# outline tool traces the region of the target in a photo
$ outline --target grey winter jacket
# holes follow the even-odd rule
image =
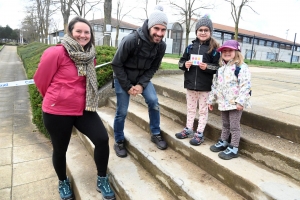
[[[133,32],[123,38],[114,57],[112,62],[112,66],[114,74],[114,78],[117,78],[122,88],[127,91],[133,86],[139,84],[144,88],[146,87],[153,76],[158,69],[165,52],[166,46],[165,42],[162,41],[158,44],[150,42],[149,38],[148,21],[147,19],[142,26],[136,30],[139,37]],[[137,44],[139,40],[140,44],[138,46]],[[137,52],[137,48],[139,49]],[[140,38],[140,40],[137,39]]]

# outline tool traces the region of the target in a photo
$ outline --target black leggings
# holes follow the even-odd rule
[[[100,118],[96,112],[84,111],[83,116],[69,116],[55,115],[43,112],[43,116],[44,124],[48,131],[50,135],[53,147],[53,155],[52,159],[53,165],[59,180],[66,180],[66,154],[67,150],[70,140],[73,126],[77,128],[80,132],[87,136],[93,143],[95,145],[94,154],[94,159],[96,164],[98,176],[106,176],[109,154],[108,135],[106,130]]]

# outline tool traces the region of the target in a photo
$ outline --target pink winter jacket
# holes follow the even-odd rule
[[[86,76],[79,76],[75,64],[71,59],[68,54],[65,48],[61,45],[57,45],[49,48],[45,50],[40,60],[37,71],[35,72],[34,79],[36,86],[43,97],[42,110],[47,113],[59,115],[79,116],[82,115],[85,107],[86,85]]]

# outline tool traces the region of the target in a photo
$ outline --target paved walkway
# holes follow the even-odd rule
[[[52,151],[50,142],[45,136],[36,132],[35,127],[31,121],[31,116],[28,90],[28,86],[21,86],[17,87],[0,88],[0,177],[0,200],[55,200],[60,199],[57,190],[57,178],[52,166]],[[16,47],[10,46],[5,46],[0,53],[0,82],[23,80],[27,79],[25,75],[25,71],[16,52]]]

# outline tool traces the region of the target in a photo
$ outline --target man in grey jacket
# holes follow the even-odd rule
[[[168,19],[161,6],[156,6],[155,10],[140,28],[123,38],[113,59],[112,64],[114,75],[114,84],[117,100],[117,104],[116,113],[114,121],[114,136],[115,140],[114,149],[118,157],[127,157],[127,152],[124,145],[125,140],[124,131],[124,125],[129,105],[130,95],[135,96],[139,94],[142,94],[148,106],[151,136],[151,141],[156,144],[157,148],[166,150],[167,146],[160,133],[160,116],[159,105],[157,95],[154,87],[150,80],[158,69],[165,52],[166,46],[165,42],[162,40],[166,32],[166,28],[168,23]]]

